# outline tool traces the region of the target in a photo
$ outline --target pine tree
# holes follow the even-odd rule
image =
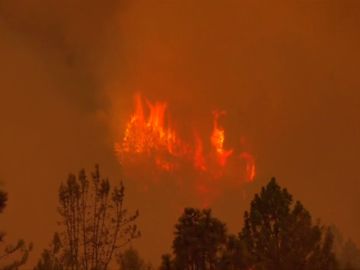
[[[310,214],[303,206],[300,202],[294,202],[292,197],[286,189],[282,189],[273,177],[266,187],[263,187],[260,194],[256,194],[251,204],[250,211],[245,213],[244,217],[245,221],[244,227],[241,233],[241,237],[245,243],[251,258],[250,266],[254,267],[258,270],[264,269],[269,270],[328,270],[337,269],[337,264],[333,250],[333,237],[330,230],[318,224],[314,225]]]

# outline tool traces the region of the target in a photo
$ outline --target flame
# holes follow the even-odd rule
[[[254,180],[256,174],[255,163],[254,157],[249,153],[247,152],[243,152],[240,154],[240,158],[244,159],[246,163],[246,180],[250,182]]]
[[[218,161],[220,165],[224,167],[225,166],[228,159],[232,154],[234,150],[225,150],[224,147],[225,136],[225,132],[223,128],[219,127],[218,120],[220,115],[225,113],[224,112],[220,113],[217,111],[214,112],[213,131],[211,137],[211,142],[216,152]]]
[[[189,168],[193,168],[194,173],[190,175],[195,176],[192,186],[192,190],[200,196],[207,204],[219,195],[218,187],[212,179],[227,181],[230,184],[229,180],[223,180],[225,175],[229,176],[233,179],[239,179],[238,183],[253,181],[255,176],[255,160],[252,154],[247,151],[243,151],[238,155],[239,159],[234,157],[235,149],[225,149],[225,129],[219,125],[219,117],[225,115],[225,112],[214,111],[213,116],[213,127],[210,136],[204,140],[196,130],[193,142],[184,141],[176,130],[171,127],[169,119],[168,106],[166,102],[152,102],[142,98],[140,94],[136,94],[134,98],[135,108],[126,125],[124,133],[120,143],[115,143],[115,150],[123,164],[132,161],[136,161],[138,157],[148,159],[160,171],[168,173],[175,173],[180,174]],[[241,159],[244,165],[242,168],[237,162]],[[233,167],[230,166],[230,160]]]
[[[176,134],[166,123],[165,118],[167,108],[167,104],[164,102],[157,102],[153,104],[147,100],[146,103],[149,111],[149,115],[146,119],[144,111],[142,98],[138,93],[135,97],[135,111],[126,127],[123,140],[122,147],[117,147],[117,152],[128,153],[139,153],[137,154],[145,153],[150,154],[154,151],[163,151],[173,155],[177,154],[181,147]],[[165,162],[156,162],[159,164]],[[172,166],[165,166],[169,168]]]

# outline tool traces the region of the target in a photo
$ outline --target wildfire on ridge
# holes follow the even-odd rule
[[[243,164],[241,172],[232,174],[233,178],[237,178],[236,182],[250,182],[254,180],[256,170],[254,157],[248,152],[244,151],[236,155],[234,149],[226,149],[224,145],[225,143],[225,129],[219,125],[219,119],[225,112],[214,111],[213,116],[213,127],[210,136],[205,140],[195,131],[193,141],[184,141],[171,126],[166,102],[151,102],[142,98],[139,93],[135,97],[135,108],[134,112],[129,119],[126,125],[123,137],[119,142],[115,144],[115,150],[121,162],[135,160],[140,157],[150,160],[158,170],[169,173],[178,172],[180,173],[183,169],[184,163],[191,167],[199,179],[208,179],[200,181],[195,178],[194,185],[194,189],[199,193],[203,193],[210,194],[213,188],[211,179],[221,180],[221,177],[226,174],[227,170],[232,170],[228,165],[229,162],[236,162],[241,160]],[[238,163],[235,167],[242,167]]]

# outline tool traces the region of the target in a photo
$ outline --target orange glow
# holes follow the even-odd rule
[[[169,172],[174,170],[175,169],[175,165],[170,162],[167,161],[160,158],[156,158],[155,161],[156,165],[161,169],[164,171],[165,171]]]
[[[195,147],[194,160],[194,164],[195,168],[201,171],[206,171],[207,169],[206,163],[203,151],[203,143],[199,136],[197,134],[195,137]]]
[[[213,129],[211,137],[211,142],[216,152],[218,161],[221,166],[225,166],[228,159],[232,154],[233,150],[224,150],[225,133],[224,129],[220,127],[219,126],[218,122],[220,114],[220,113],[216,111],[215,110],[214,115]]]
[[[177,138],[176,133],[169,126],[165,119],[166,115],[167,104],[164,102],[157,102],[153,104],[147,100],[146,102],[149,113],[148,117],[145,117],[145,115],[142,98],[140,95],[135,95],[135,111],[126,127],[122,143],[122,147],[117,146],[116,149],[119,154],[130,153],[135,153],[140,154],[145,153],[150,155],[154,152],[165,153],[173,155],[176,155],[181,152],[181,145]],[[169,170],[175,166],[166,161],[160,162],[161,158],[157,157],[155,163],[160,167]]]
[[[123,137],[120,143],[115,143],[115,149],[122,163],[126,166],[127,162],[135,162],[135,168],[140,168],[146,170],[141,164],[136,165],[137,160],[147,160],[160,171],[167,173],[174,173],[184,180],[190,177],[194,178],[190,185],[193,191],[201,198],[202,202],[209,203],[221,194],[219,183],[224,183],[225,185],[232,185],[234,179],[238,179],[235,184],[253,181],[255,176],[255,161],[253,156],[248,152],[244,151],[240,153],[239,158],[234,157],[235,149],[225,149],[224,145],[225,141],[225,129],[219,125],[219,117],[226,113],[217,111],[213,112],[213,125],[211,134],[204,140],[196,130],[193,142],[185,141],[180,137],[178,132],[170,126],[169,119],[168,106],[166,102],[151,102],[142,98],[139,94],[135,96],[135,109],[126,125]],[[236,163],[245,161],[244,166]],[[189,169],[194,171],[189,174]],[[227,165],[231,161],[232,166]]]
[[[240,157],[245,160],[246,164],[245,166],[246,170],[246,180],[250,182],[254,180],[256,173],[255,161],[253,156],[249,153],[248,152],[244,152],[240,154]]]

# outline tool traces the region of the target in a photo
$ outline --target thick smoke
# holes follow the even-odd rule
[[[132,111],[132,100],[134,92],[140,92],[151,100],[164,100],[171,104],[171,113],[179,122],[178,130],[188,130],[195,126],[206,135],[212,124],[210,120],[214,108],[228,111],[222,123],[227,132],[229,145],[240,146],[244,135],[257,161],[258,174],[253,186],[241,192],[231,192],[214,207],[217,214],[227,222],[233,231],[240,230],[242,213],[254,193],[267,179],[274,175],[317,217],[322,218],[324,222],[337,224],[344,233],[352,236],[359,243],[359,192],[357,163],[360,146],[358,139],[359,127],[356,121],[360,114],[357,68],[359,60],[359,2],[350,0],[304,1],[207,1],[178,0],[170,1],[91,1],[1,0],[0,5],[0,55],[1,61],[0,84],[1,94],[0,118],[2,125],[0,137],[1,155],[0,178],[9,194],[9,206],[2,218],[9,235],[33,239],[38,246],[33,255],[33,261],[50,239],[56,223],[56,192],[60,182],[66,179],[67,172],[75,172],[82,167],[90,168],[93,163],[99,162],[104,172],[115,180],[121,174],[114,152],[113,143],[123,131],[128,117]],[[163,202],[172,200],[173,187],[155,186],[152,197],[139,196],[130,179],[127,183],[131,206],[140,208],[143,236],[138,245],[144,255],[155,262],[170,246],[172,225],[180,212],[170,212]],[[192,198],[184,198],[184,204]]]

